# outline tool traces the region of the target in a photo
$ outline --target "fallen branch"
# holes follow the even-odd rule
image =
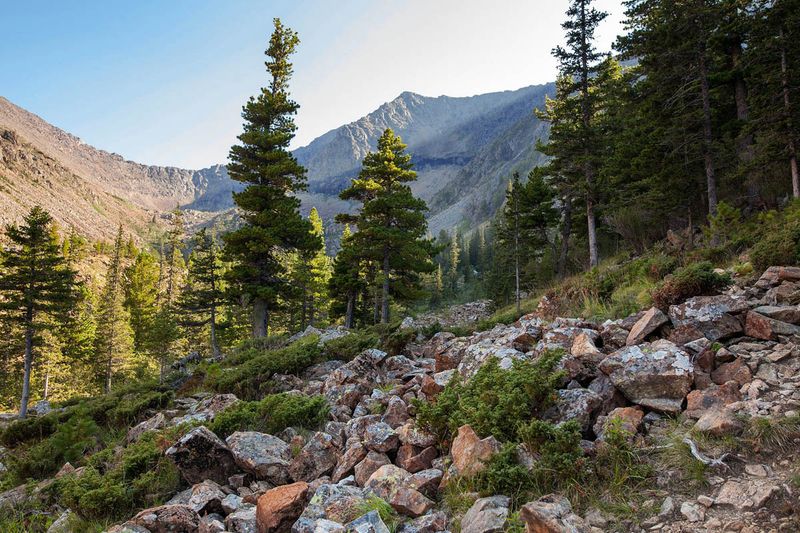
[[[697,446],[689,437],[685,437],[682,442],[688,445],[692,454],[697,460],[706,465],[714,467],[719,466],[727,468],[731,468],[723,462],[729,455],[727,452],[717,459],[706,456],[700,452]]]

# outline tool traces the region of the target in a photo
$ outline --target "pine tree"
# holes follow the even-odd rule
[[[223,303],[223,287],[221,283],[222,267],[219,256],[219,251],[211,236],[204,227],[193,237],[194,245],[189,265],[188,280],[179,300],[179,306],[185,314],[184,325],[195,326],[208,325],[211,351],[214,357],[218,357],[220,353],[219,344],[217,340],[217,321],[218,311]]]
[[[228,172],[233,179],[248,184],[242,192],[234,193],[234,198],[243,222],[241,228],[224,235],[225,253],[234,263],[228,277],[233,294],[246,296],[252,306],[252,332],[254,337],[263,337],[267,334],[270,310],[276,306],[280,295],[285,294],[291,288],[281,266],[280,257],[287,252],[321,249],[321,243],[311,235],[310,223],[301,217],[299,211],[300,200],[293,194],[306,188],[305,170],[288,150],[296,128],[293,118],[299,106],[289,98],[288,85],[292,72],[292,64],[288,61],[300,41],[295,31],[286,28],[277,17],[266,53],[268,59],[266,66],[271,78],[269,86],[262,89],[258,96],[250,99],[243,109],[244,131],[238,138],[241,143],[231,148]]]
[[[379,266],[381,274],[381,323],[389,323],[390,294],[400,301],[408,301],[419,297],[420,282],[419,274],[433,271],[434,267],[431,258],[434,253],[433,244],[424,238],[427,228],[424,214],[427,209],[424,201],[414,197],[408,183],[416,179],[416,174],[412,169],[411,156],[405,153],[406,144],[390,129],[386,129],[379,139],[377,151],[369,153],[365,156],[359,176],[339,195],[342,199],[359,201],[362,205],[357,215],[336,218],[341,222],[355,222],[359,231],[352,236],[357,249]]]
[[[145,352],[150,350],[150,337],[156,313],[158,312],[159,292],[158,288],[159,272],[158,260],[150,253],[141,250],[136,256],[134,261],[125,270],[125,282],[124,286],[125,298],[124,304],[130,315],[130,323],[134,336],[134,349],[139,352]]]
[[[30,396],[31,376],[37,343],[43,330],[48,327],[48,316],[57,318],[60,314],[70,309],[75,299],[76,274],[68,265],[62,253],[57,237],[53,231],[53,218],[39,206],[32,209],[24,218],[22,225],[10,225],[6,227],[6,235],[11,244],[2,251],[2,271],[0,275],[0,292],[3,296],[0,308],[6,315],[8,321],[20,324],[23,330],[25,342],[23,375],[19,417],[26,418]]]
[[[461,254],[459,244],[459,233],[457,229],[453,233],[449,247],[449,257],[450,259],[448,277],[449,287],[453,294],[457,295],[460,275],[459,271],[460,267]]]
[[[305,329],[306,325],[315,325],[318,319],[327,316],[328,296],[327,290],[332,271],[331,259],[325,254],[325,246],[323,222],[316,208],[312,208],[308,218],[311,225],[312,238],[318,239],[322,244],[322,248],[303,251],[295,254],[292,267],[293,282],[299,286],[302,294],[301,319],[301,329]]]
[[[350,329],[355,326],[356,309],[358,297],[364,291],[366,284],[363,272],[363,258],[359,256],[349,225],[345,225],[341,240],[341,247],[333,262],[332,273],[328,283],[328,291],[332,298],[331,307],[331,314],[335,317],[344,316],[344,328]]]
[[[111,391],[115,368],[126,363],[133,351],[133,332],[130,325],[130,316],[124,305],[123,282],[123,229],[120,225],[113,249],[111,261],[106,276],[106,284],[101,297],[97,320],[96,353],[103,366],[104,389],[107,394]]]
[[[172,216],[165,247],[166,258],[166,286],[165,301],[167,306],[171,306],[177,297],[177,290],[180,285],[182,275],[185,265],[183,254],[185,247],[184,239],[185,233],[184,217],[182,212],[177,206],[172,212]]]

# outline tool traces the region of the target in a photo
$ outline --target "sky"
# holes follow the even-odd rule
[[[226,161],[229,148],[241,130],[241,106],[267,82],[264,53],[275,16],[299,33],[301,42],[293,62],[292,97],[302,106],[296,119],[298,131],[292,147],[301,147],[325,132],[358,119],[406,90],[429,96],[468,96],[554,81],[557,65],[549,51],[564,39],[561,27],[568,0],[83,0],[79,2],[30,0],[4,3],[0,9],[0,95],[95,146],[142,163],[197,169]],[[619,0],[596,0],[595,6],[610,13],[597,31],[597,47],[606,52],[621,29],[622,11]]]

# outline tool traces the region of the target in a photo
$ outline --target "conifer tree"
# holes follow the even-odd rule
[[[193,237],[194,245],[189,265],[188,280],[179,300],[179,305],[187,317],[183,321],[184,325],[197,326],[208,325],[211,352],[215,358],[221,354],[217,338],[217,323],[218,311],[223,303],[223,287],[221,282],[222,270],[218,249],[211,236],[204,227]]]
[[[243,223],[240,228],[225,235],[225,253],[234,263],[228,275],[232,292],[246,297],[252,307],[252,333],[255,338],[267,335],[270,310],[277,306],[280,294],[286,294],[291,288],[279,258],[287,252],[321,249],[320,240],[312,236],[310,225],[299,213],[299,199],[293,194],[306,188],[305,170],[288,150],[296,128],[293,119],[299,106],[289,98],[288,86],[292,73],[292,65],[289,59],[299,43],[297,33],[287,28],[276,17],[273,32],[266,53],[268,59],[266,66],[270,76],[269,86],[262,89],[258,96],[250,99],[243,108],[244,132],[238,137],[240,144],[231,147],[228,171],[233,180],[248,184],[242,192],[234,193],[234,199]]]
[[[6,315],[8,322],[20,324],[24,334],[24,362],[19,417],[26,418],[30,396],[31,376],[37,343],[43,330],[48,327],[47,316],[56,317],[70,308],[75,300],[76,274],[68,265],[62,253],[57,237],[53,231],[53,218],[44,210],[36,205],[25,217],[21,225],[10,225],[6,227],[6,235],[10,243],[1,251],[2,267],[0,274],[0,293],[4,297],[0,302],[0,308]]]
[[[355,324],[356,310],[358,297],[364,290],[366,286],[363,270],[363,258],[359,256],[349,225],[345,225],[341,240],[341,247],[333,262],[332,273],[328,283],[328,291],[332,298],[331,307],[331,314],[336,317],[344,316],[344,328],[351,329]]]
[[[403,302],[419,297],[420,282],[419,273],[433,272],[434,266],[431,260],[434,250],[432,243],[425,238],[427,225],[424,214],[427,209],[425,202],[415,197],[407,183],[416,180],[416,174],[412,169],[411,156],[405,153],[406,144],[390,129],[386,129],[378,141],[377,151],[369,153],[365,156],[359,176],[339,195],[342,199],[359,201],[362,205],[357,215],[336,217],[339,222],[354,222],[358,229],[353,238],[359,251],[378,265],[381,275],[381,288],[380,292],[381,308],[380,321],[388,324],[391,295]]]
[[[183,255],[183,251],[185,247],[184,239],[185,233],[184,217],[182,212],[178,206],[172,212],[172,216],[169,229],[167,235],[165,250],[166,256],[165,261],[166,265],[166,284],[165,301],[167,307],[171,306],[177,297],[177,292],[181,282],[181,275],[185,266]]]
[[[308,218],[311,225],[312,237],[318,239],[323,248],[306,250],[295,254],[292,267],[293,282],[299,286],[302,294],[301,317],[301,329],[305,329],[306,325],[315,325],[318,318],[323,317],[327,314],[328,300],[327,286],[331,276],[331,262],[325,251],[324,231],[323,222],[316,208],[312,208]]]
[[[460,266],[461,254],[459,243],[459,233],[457,229],[455,229],[451,238],[449,248],[449,256],[450,260],[448,276],[449,287],[453,294],[457,294],[460,275],[459,270]]]
[[[125,306],[130,315],[130,323],[134,336],[134,347],[136,351],[145,352],[150,350],[150,335],[152,331],[154,319],[158,311],[159,293],[158,283],[159,279],[159,268],[158,261],[150,252],[142,251],[136,255],[135,259],[125,270]]]
[[[110,393],[115,368],[127,362],[133,350],[133,332],[130,325],[130,316],[124,305],[123,280],[123,229],[120,225],[113,249],[111,261],[108,268],[105,287],[102,293],[97,320],[96,353],[103,366],[104,388],[106,393]]]

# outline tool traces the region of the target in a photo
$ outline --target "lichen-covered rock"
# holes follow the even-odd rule
[[[155,431],[166,426],[166,418],[164,414],[160,412],[152,417],[136,425],[129,430],[126,437],[127,442],[130,443],[136,442],[144,433],[151,431]]]
[[[389,425],[383,422],[378,422],[367,427],[364,436],[364,444],[370,450],[381,453],[386,453],[395,450],[399,444],[399,439],[394,429]]]
[[[510,502],[510,498],[503,496],[494,496],[478,499],[463,516],[461,520],[461,533],[498,533],[504,530],[509,513]]]
[[[244,503],[234,512],[228,515],[225,519],[226,532],[234,533],[257,533],[256,520],[256,505]]]
[[[738,296],[721,295],[717,296],[699,296],[688,299],[683,304],[670,306],[669,317],[676,328],[682,326],[690,326],[701,332],[707,338],[712,341],[724,339],[742,332],[742,323],[732,315],[748,311],[750,306],[745,298]]]
[[[560,424],[574,419],[580,426],[583,433],[587,432],[591,427],[594,420],[594,416],[598,409],[603,403],[602,398],[596,393],[587,389],[577,388],[579,389],[563,389],[557,391],[557,397],[553,405],[545,411],[542,418]]]
[[[769,317],[755,311],[751,311],[747,314],[745,326],[745,334],[756,339],[771,340],[777,340],[779,336],[800,335],[800,326],[780,321]]]
[[[321,432],[317,432],[306,444],[297,456],[291,462],[289,466],[289,474],[294,481],[311,481],[331,473],[337,464],[339,457],[339,452],[331,435]]]
[[[372,474],[377,470],[384,465],[391,464],[391,461],[386,454],[371,451],[354,467],[355,479],[356,483],[360,486],[364,486]]]
[[[364,459],[368,453],[366,448],[361,443],[357,443],[348,448],[339,460],[332,474],[331,478],[334,483],[337,483],[344,478],[353,473],[354,467]]]
[[[581,518],[572,512],[571,503],[562,495],[550,494],[532,502],[525,504],[520,511],[520,517],[525,524],[526,533],[589,533],[589,528]]]
[[[743,429],[743,424],[730,410],[722,408],[714,408],[705,411],[693,427],[693,431],[709,434],[713,436],[719,437],[739,434]]]
[[[341,524],[346,524],[362,515],[364,506],[367,501],[367,496],[363,490],[357,487],[337,484],[321,484],[317,489],[293,527],[291,531],[309,531],[313,531],[317,521],[326,520]]]
[[[226,493],[222,489],[219,484],[211,480],[207,480],[195,485],[191,489],[191,494],[186,504],[200,515],[223,512],[222,505],[222,500],[226,497]]]
[[[193,533],[197,531],[199,527],[200,515],[187,505],[164,505],[157,507],[143,510],[128,522],[132,524],[143,527],[153,533]]]
[[[277,487],[267,491],[258,498],[256,509],[256,524],[258,533],[283,533],[289,531],[294,523],[304,510],[309,487],[306,482],[301,481],[294,483]]]
[[[373,510],[345,525],[345,529],[347,532],[360,533],[390,533],[390,531],[381,518],[378,512]]]
[[[212,480],[220,484],[225,484],[229,476],[238,470],[231,452],[225,443],[203,425],[191,430],[183,436],[172,446],[166,450],[165,455],[173,461],[181,473],[182,477],[190,484],[196,484],[208,479]]]
[[[288,469],[292,458],[291,450],[288,444],[282,440],[271,435],[252,431],[245,431],[232,433],[226,440],[237,465],[244,470],[254,475],[256,479],[268,481],[275,485],[287,484],[290,480]]]
[[[417,426],[414,421],[410,421],[405,424],[396,430],[401,443],[408,444],[420,447],[426,447],[435,445],[437,440],[435,435]]]
[[[598,417],[597,421],[594,426],[594,431],[598,439],[603,439],[607,430],[614,424],[618,425],[620,430],[630,435],[635,435],[638,431],[642,423],[644,416],[644,411],[638,406],[632,407],[623,407],[615,409],[605,416]]]
[[[661,339],[652,343],[626,347],[614,352],[600,364],[601,370],[608,375],[615,386],[632,402],[656,410],[672,413],[680,412],[683,400],[692,388],[694,367],[688,354],[670,341]]]

